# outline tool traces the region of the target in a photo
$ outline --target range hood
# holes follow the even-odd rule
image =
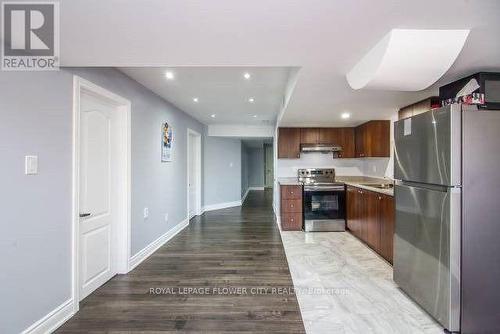
[[[328,144],[302,144],[301,147],[301,152],[307,153],[310,152],[315,152],[326,153],[337,152],[342,151],[342,147],[336,145]]]

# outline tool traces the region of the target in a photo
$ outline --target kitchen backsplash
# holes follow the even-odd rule
[[[392,159],[386,158],[343,159],[333,159],[331,154],[313,153],[308,153],[306,154],[302,154],[300,159],[281,159],[277,160],[277,177],[293,177],[297,176],[297,170],[301,168],[335,168],[337,175],[344,175],[359,176],[363,175],[368,176],[383,177],[385,176],[392,177]]]

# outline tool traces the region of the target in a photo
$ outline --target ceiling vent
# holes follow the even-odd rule
[[[463,47],[469,34],[469,30],[426,30],[404,29],[393,29],[386,35],[356,64],[346,76],[349,85],[354,89],[370,89],[404,91],[419,91],[427,88],[437,81],[441,76],[445,74],[457,58]]]

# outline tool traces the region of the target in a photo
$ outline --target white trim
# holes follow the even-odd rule
[[[192,136],[195,136],[196,146],[197,161],[196,170],[196,185],[197,191],[196,196],[195,211],[195,215],[202,215],[201,192],[201,166],[202,162],[201,145],[201,134],[189,128],[187,130],[187,185],[186,183],[187,189],[187,215],[188,219],[193,218],[190,215],[190,200],[189,185],[190,181],[189,177],[190,173],[189,169],[190,163],[190,141]]]
[[[247,196],[250,191],[250,187],[249,189],[248,187],[244,195],[243,196],[241,202],[243,206],[244,201],[245,201]]]
[[[123,215],[125,222],[117,230],[118,245],[116,262],[117,273],[127,273],[129,269],[128,261],[130,257],[131,249],[130,237],[131,229],[131,117],[131,102],[128,100],[76,75],[73,78],[73,134],[72,199],[72,292],[71,298],[73,305],[73,314],[79,310],[79,241],[79,158],[80,136],[79,132],[80,126],[80,99],[82,90],[110,100],[123,112],[125,124],[124,134],[127,139],[124,141],[125,147],[126,162],[124,166],[124,188],[126,190],[121,199],[124,210]]]
[[[240,199],[239,201],[229,202],[214,204],[209,205],[205,205],[203,209],[203,212],[212,211],[221,209],[233,207],[240,206],[242,205],[242,201]]]
[[[276,222],[276,223],[280,232],[282,231],[281,226],[281,219],[279,214],[278,216],[275,212]]]
[[[185,218],[185,220],[178,224],[161,236],[141,250],[131,258],[129,262],[129,267],[131,271],[150,256],[163,245],[170,240],[185,228],[189,225],[189,220]]]
[[[74,315],[73,308],[73,300],[70,298],[57,307],[45,316],[33,324],[22,332],[22,334],[41,334],[50,333],[54,331],[59,327],[72,316]]]
[[[241,203],[242,206],[247,197],[250,191],[264,191],[265,189],[265,187],[248,187],[246,191],[242,198]]]

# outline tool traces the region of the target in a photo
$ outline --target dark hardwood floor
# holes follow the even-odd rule
[[[190,225],[127,275],[116,276],[81,302],[79,312],[59,329],[57,333],[122,332],[259,333],[305,333],[296,297],[291,290],[293,285],[279,232],[275,223],[272,210],[272,191],[250,191],[244,206],[208,212],[191,220]],[[241,289],[231,295],[225,288]],[[157,287],[161,293],[150,293]],[[198,289],[197,291],[185,292],[189,288]]]

